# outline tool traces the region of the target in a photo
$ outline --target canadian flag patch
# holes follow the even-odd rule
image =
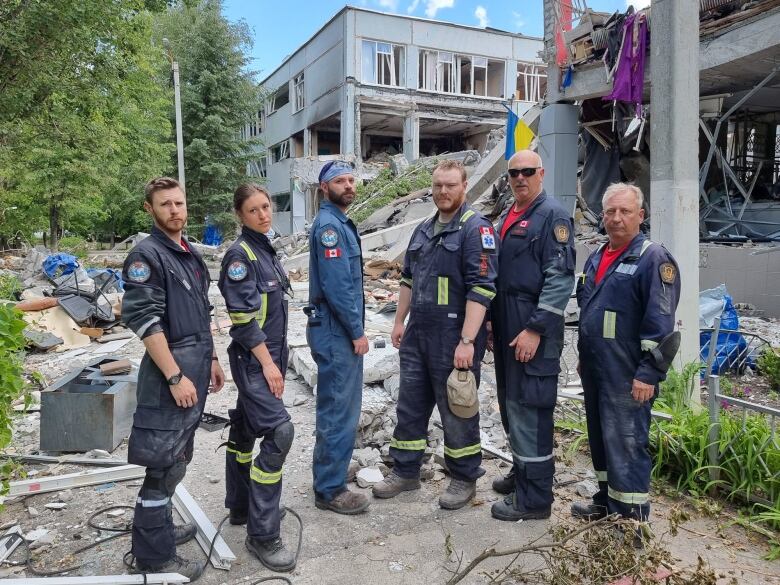
[[[523,228],[528,226],[528,222],[527,220],[523,220],[519,223],[520,227],[524,227]]]
[[[331,249],[326,249],[324,250],[324,254],[326,259],[335,258],[341,257],[341,249],[339,248],[329,248]]]
[[[481,227],[480,228],[480,233],[484,235],[493,235],[493,228],[488,226],[483,226]]]

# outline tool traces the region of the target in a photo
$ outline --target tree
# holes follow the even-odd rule
[[[248,52],[252,43],[249,29],[244,21],[234,25],[222,17],[222,0],[190,0],[177,4],[155,20],[155,40],[169,39],[171,54],[179,63],[182,89],[182,111],[186,183],[190,230],[199,231],[205,226],[206,217],[224,230],[235,224],[230,213],[233,189],[245,178],[247,162],[257,156],[258,142],[241,139],[241,132],[247,121],[254,117],[262,104],[260,92],[249,66]],[[170,166],[177,168],[173,157]]]
[[[140,0],[83,0],[74,3],[68,0],[61,3],[37,2],[16,3],[17,16],[25,33],[11,36],[4,21],[0,41],[0,85],[21,97],[37,96],[41,102],[19,107],[0,121],[0,205],[18,207],[0,229],[5,233],[19,229],[26,234],[43,229],[49,230],[51,247],[56,249],[58,237],[64,228],[85,236],[98,234],[102,229],[133,228],[140,208],[140,188],[147,179],[166,170],[173,146],[168,142],[170,126],[167,116],[171,93],[154,77],[164,59],[162,52],[151,45],[151,17]],[[39,63],[45,74],[26,73],[23,80],[3,68],[7,64],[8,38],[16,39],[11,52],[24,61],[24,42],[45,20],[42,13],[61,23],[69,22],[83,13],[90,13],[78,35],[69,31],[60,45],[55,35],[48,37],[53,45],[48,50],[52,63]],[[60,55],[74,50],[71,63],[59,62]],[[93,12],[103,19],[92,19]]]

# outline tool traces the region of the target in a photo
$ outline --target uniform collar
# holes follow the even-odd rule
[[[539,194],[526,209],[524,213],[523,212],[523,217],[527,217],[533,212],[536,207],[546,200],[547,196],[546,192],[543,188]],[[504,211],[499,219],[498,225],[501,226],[504,222],[509,213],[512,209],[515,203],[514,197],[513,197],[510,204]]]
[[[348,223],[349,219],[343,211],[336,205],[328,200],[324,199],[321,204],[321,209],[327,209],[333,214],[343,223]]]
[[[175,243],[160,229],[154,224],[151,231],[151,236],[154,237],[160,241],[167,247],[172,250],[181,253],[188,253],[194,249],[190,246],[189,250],[183,249],[181,245]]]
[[[263,233],[257,232],[245,226],[242,226],[241,234],[246,239],[266,249],[275,255],[275,251],[267,236]]]
[[[461,220],[463,216],[470,208],[468,201],[465,201],[453,217],[446,225],[446,226],[438,235],[459,230],[461,226]],[[433,227],[439,216],[438,210],[429,220],[427,220],[424,229],[429,238],[433,238]]]
[[[648,238],[640,231],[631,241],[622,253],[615,261],[631,257],[639,257],[643,242]],[[607,249],[609,244],[607,242],[599,253],[599,259]]]

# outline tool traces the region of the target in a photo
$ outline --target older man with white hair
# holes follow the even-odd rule
[[[588,258],[577,287],[577,296],[580,309],[579,340],[579,366],[584,392],[590,450],[600,489],[589,503],[579,502],[572,505],[572,515],[594,520],[612,513],[642,521],[649,519],[649,491],[651,460],[648,450],[648,437],[652,402],[658,394],[658,384],[663,380],[679,345],[679,332],[675,332],[675,313],[680,293],[680,278],[677,263],[666,248],[647,239],[639,230],[644,217],[642,191],[632,184],[619,183],[609,186],[603,197],[604,226],[610,239]]]

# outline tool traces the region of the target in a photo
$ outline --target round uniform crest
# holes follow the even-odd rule
[[[661,264],[659,268],[660,276],[662,281],[667,284],[671,284],[675,282],[676,276],[676,270],[675,265],[669,262],[666,262]]]
[[[322,233],[321,237],[321,241],[322,245],[328,248],[335,247],[338,243],[339,239],[336,231],[332,229],[327,229]]]
[[[127,273],[128,279],[133,282],[141,283],[145,282],[150,278],[151,272],[150,266],[146,263],[141,261],[134,261],[128,266]]]
[[[240,261],[232,261],[228,266],[227,271],[227,275],[230,280],[236,281],[240,281],[244,279],[248,274],[248,270],[247,265]]]
[[[558,224],[554,227],[554,231],[556,239],[559,243],[566,243],[569,238],[569,228],[564,224]]]

